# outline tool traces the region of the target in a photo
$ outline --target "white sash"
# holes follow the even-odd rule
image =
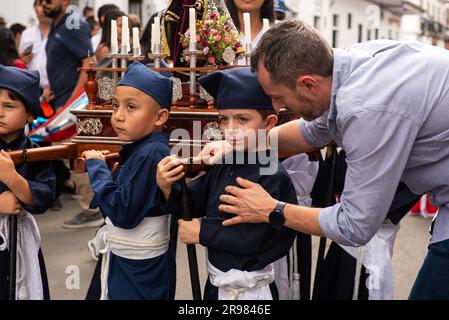
[[[269,286],[269,284],[273,282],[275,277],[273,264],[270,264],[263,269],[251,272],[234,269],[224,272],[214,267],[208,260],[207,268],[211,284],[218,288],[218,300],[273,300]]]
[[[136,227],[132,229],[125,229],[114,226],[108,217],[106,220],[106,225],[97,231],[95,239],[95,245],[99,253],[103,254],[101,273],[101,284],[102,288],[101,299],[105,301],[108,297],[108,291],[107,284],[109,268],[109,256],[111,252],[118,256],[129,259],[138,260],[142,260],[157,257],[163,254],[168,250],[170,237],[170,221],[171,215],[165,215],[156,217],[145,217],[141,223]]]
[[[43,300],[43,290],[41,274],[39,260],[38,256],[40,247],[41,239],[38,227],[34,218],[31,214],[24,210],[18,215],[17,232],[17,259],[16,268],[17,272],[16,287],[16,300]],[[0,248],[0,252],[9,249],[9,216],[5,215],[0,215],[0,238],[4,241]]]

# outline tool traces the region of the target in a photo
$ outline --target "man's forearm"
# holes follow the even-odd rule
[[[319,208],[312,208],[289,204],[286,204],[284,211],[285,221],[284,225],[289,228],[294,230],[313,235],[322,237],[325,236],[319,224],[318,220],[318,216],[321,209]]]

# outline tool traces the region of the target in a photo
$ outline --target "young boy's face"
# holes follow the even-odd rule
[[[277,119],[277,115],[271,115],[264,119],[258,111],[253,109],[225,109],[219,111],[220,126],[225,136],[225,140],[231,144],[235,150],[243,151],[256,149],[261,143],[260,138],[264,139],[264,144],[268,131],[275,126]]]
[[[146,136],[151,132],[160,128],[166,120],[162,114],[169,112],[165,109],[161,109],[159,105],[153,98],[141,91],[132,87],[126,86],[118,86],[115,91],[115,95],[112,102],[113,106],[113,111],[111,119],[111,123],[120,140],[127,142],[131,142],[136,141]]]
[[[0,88],[0,137],[3,141],[8,143],[14,140],[23,130],[27,123],[32,121],[33,117],[26,109],[24,105],[21,101],[17,99],[13,99],[12,94],[8,89]]]

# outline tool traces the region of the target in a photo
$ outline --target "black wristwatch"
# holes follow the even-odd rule
[[[286,204],[286,203],[279,201],[274,209],[269,215],[269,222],[272,227],[278,230],[280,230],[282,227],[285,221],[284,212],[284,208]]]

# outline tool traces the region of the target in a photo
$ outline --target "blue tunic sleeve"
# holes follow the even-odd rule
[[[49,207],[54,199],[55,192],[56,186],[56,180],[54,172],[52,166],[50,162],[37,162],[29,165],[30,166],[28,170],[31,174],[30,176],[26,175],[24,177],[27,181],[29,186],[34,204],[34,206],[28,206],[22,203],[22,207],[27,211],[33,214],[41,214],[47,211]]]
[[[93,207],[99,206],[103,216],[109,218],[115,226],[127,229],[131,229],[139,225],[145,216],[159,216],[163,214],[160,191],[157,187],[156,180],[156,172],[157,164],[161,159],[167,155],[162,149],[153,148],[149,157],[148,153],[142,152],[127,161],[121,170],[116,180],[113,179],[109,170],[105,162],[97,159],[89,159],[86,161],[88,173],[93,191],[95,195],[93,200],[89,206]]]

